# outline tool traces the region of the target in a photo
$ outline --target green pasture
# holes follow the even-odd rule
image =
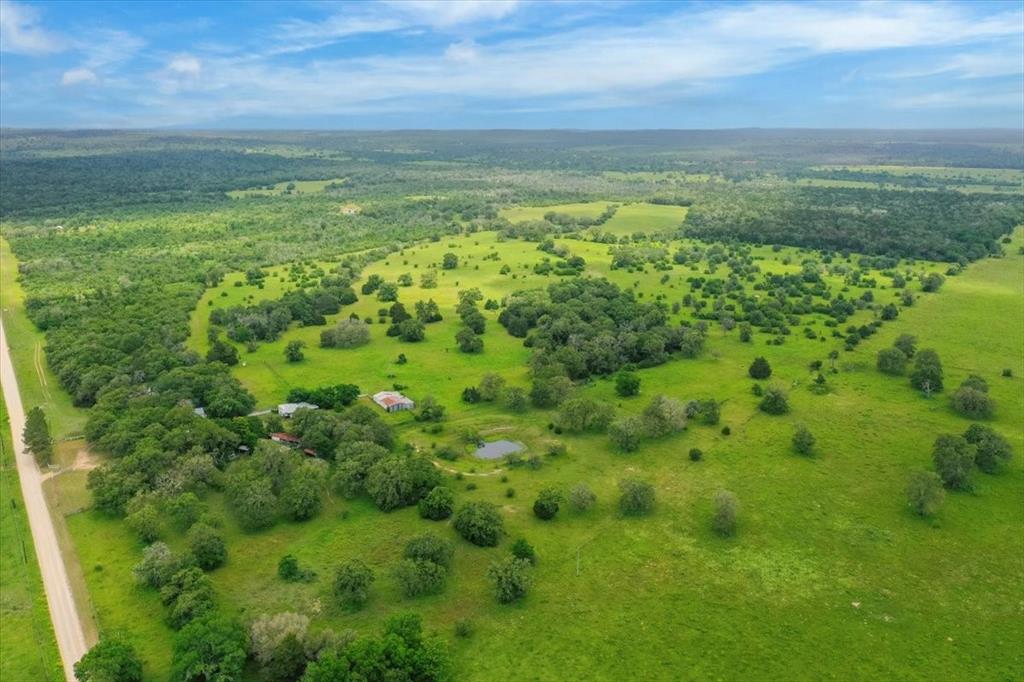
[[[241,198],[253,196],[259,196],[263,197],[272,196],[295,195],[317,193],[323,192],[328,185],[335,183],[344,183],[346,179],[340,178],[323,180],[300,180],[280,182],[272,185],[228,191],[227,195],[233,198]]]

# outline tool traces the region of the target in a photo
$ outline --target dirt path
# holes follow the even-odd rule
[[[53,524],[42,490],[42,475],[34,459],[25,450],[22,439],[25,416],[2,322],[0,318],[0,382],[8,411],[19,479],[49,609],[66,677],[69,682],[74,682],[73,665],[88,651],[82,625],[76,606]]]

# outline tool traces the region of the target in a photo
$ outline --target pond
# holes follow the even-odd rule
[[[512,453],[518,452],[523,450],[525,446],[520,442],[505,440],[499,440],[490,442],[482,442],[478,448],[473,453],[475,457],[482,459],[491,460],[498,459]]]

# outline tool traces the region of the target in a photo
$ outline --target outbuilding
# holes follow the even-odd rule
[[[387,412],[391,413],[415,409],[415,402],[397,391],[382,391],[373,395],[372,400],[379,406]]]
[[[317,405],[304,402],[300,402],[296,403],[286,403],[278,405],[278,414],[283,418],[291,418],[299,409],[307,409],[314,410],[319,409]]]

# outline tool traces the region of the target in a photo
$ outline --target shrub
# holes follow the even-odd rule
[[[906,490],[908,505],[915,513],[923,517],[931,516],[935,513],[943,501],[945,496],[941,478],[936,473],[928,471],[917,471],[912,473]]]
[[[637,395],[639,393],[641,381],[640,377],[634,372],[626,370],[621,370],[616,374],[615,381],[615,390],[617,394],[622,397],[629,397]]]
[[[596,502],[596,494],[584,483],[579,483],[571,489],[569,496],[570,503],[576,510],[581,512],[589,510]]]
[[[712,526],[715,532],[722,537],[734,535],[739,507],[738,499],[732,492],[725,490],[720,490],[715,497],[715,513]]]
[[[609,438],[614,445],[621,450],[627,452],[631,452],[635,451],[639,448],[644,432],[644,424],[641,418],[634,416],[629,416],[612,423],[608,429]]]
[[[394,573],[401,587],[404,596],[409,598],[441,592],[444,588],[448,572],[445,567],[431,561],[410,559],[405,559],[396,566]]]
[[[620,511],[626,516],[636,516],[648,514],[653,510],[655,499],[655,490],[649,483],[636,479],[624,479],[619,481],[620,496],[619,505]]]
[[[886,348],[879,351],[877,355],[876,367],[880,371],[886,374],[893,375],[902,375],[905,371],[908,359],[904,352],[897,348]]]
[[[951,405],[958,414],[973,419],[985,419],[991,417],[994,410],[994,402],[987,393],[962,384],[951,397]]]
[[[767,360],[763,357],[757,357],[753,362],[748,369],[749,376],[757,380],[763,380],[768,378],[772,375],[772,370]]]
[[[997,473],[1012,461],[1012,449],[1008,440],[989,426],[978,424],[973,424],[964,432],[964,439],[976,448],[976,463],[983,472],[991,474]]]
[[[454,628],[454,633],[456,637],[463,638],[468,638],[472,636],[474,632],[473,622],[467,618],[462,618],[455,621]]]
[[[798,425],[795,430],[792,439],[792,443],[793,447],[799,454],[807,456],[812,455],[816,441],[816,439],[806,426],[802,425]]]
[[[414,537],[407,542],[404,552],[404,558],[420,561],[429,561],[445,568],[450,568],[454,550],[453,544],[447,540],[431,533],[425,533]]]
[[[754,383],[751,389],[752,394],[756,397],[762,397],[764,393],[764,388],[760,384]]]
[[[768,388],[765,393],[759,404],[759,409],[767,414],[776,415],[786,414],[789,410],[789,407],[787,394],[779,387],[774,386]]]
[[[312,570],[301,568],[296,557],[289,553],[281,558],[278,564],[278,577],[287,582],[304,582],[309,581],[315,578],[315,574]]]
[[[75,676],[79,682],[140,682],[143,678],[141,661],[132,645],[122,637],[116,636],[104,637],[85,654],[74,666]]]
[[[971,476],[974,467],[977,451],[976,447],[966,441],[963,437],[952,435],[940,435],[935,442],[933,452],[933,459],[936,471],[941,478],[945,487],[954,490],[971,490],[973,486]]]
[[[900,350],[908,359],[913,357],[916,352],[917,338],[908,334],[901,334],[895,341],[893,345],[896,349]]]
[[[418,504],[418,511],[421,518],[432,520],[444,520],[451,516],[454,506],[454,493],[448,488],[437,486],[432,489]]]
[[[702,459],[703,455],[702,451],[697,448],[691,448],[689,451],[689,459],[694,462],[700,461]]]
[[[468,541],[476,545],[486,547],[496,546],[503,530],[503,523],[502,518],[496,506],[486,502],[478,501],[468,503],[460,507],[455,514],[453,522],[453,527],[459,535]]]
[[[191,527],[187,534],[187,540],[189,549],[197,564],[204,570],[211,570],[223,565],[227,557],[226,545],[220,533],[212,527],[204,523],[197,523]]]
[[[369,588],[375,579],[372,569],[363,562],[357,559],[352,559],[339,566],[336,570],[333,586],[333,593],[338,602],[344,607],[354,610],[363,607],[369,596]]]
[[[510,549],[511,553],[514,557],[528,561],[532,565],[537,564],[537,558],[535,550],[529,542],[523,538],[518,538],[513,544]]]
[[[1013,376],[1013,372],[1011,368],[1004,368],[1001,372],[1001,376],[1007,378],[1012,378]]]
[[[914,388],[922,391],[929,396],[933,393],[941,391],[943,387],[943,372],[941,362],[936,351],[929,349],[924,349],[916,353],[914,360],[914,366],[910,376],[911,384]]]
[[[526,595],[532,580],[529,571],[530,562],[511,556],[491,563],[487,572],[488,577],[494,584],[495,594],[498,601],[503,604],[511,603],[520,599]]]
[[[645,434],[654,438],[665,436],[682,431],[686,428],[687,419],[686,414],[686,406],[680,401],[657,394],[645,408],[642,415]]]
[[[543,520],[549,520],[553,519],[559,510],[562,497],[560,492],[552,488],[542,489],[533,505],[533,511],[536,516]]]
[[[730,426],[726,425],[721,429],[721,433],[723,436],[727,436],[731,435],[731,430]]]

